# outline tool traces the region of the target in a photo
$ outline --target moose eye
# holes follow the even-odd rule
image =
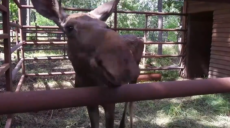
[[[73,26],[66,26],[65,29],[67,32],[72,32],[74,28]]]

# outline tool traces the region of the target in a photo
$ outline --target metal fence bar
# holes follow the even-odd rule
[[[82,88],[64,89],[44,91],[36,91],[13,93],[4,93],[0,94],[0,114],[4,114],[21,113],[37,111],[55,109],[65,108],[72,107],[79,107],[83,106],[100,104],[105,103],[118,103],[134,101],[141,101],[159,99],[180,97],[209,94],[220,93],[226,93],[230,92],[230,77],[226,78],[222,78],[212,79],[185,81],[163,82],[159,82],[140,84],[130,84],[124,85],[120,87],[112,89],[107,87],[92,87]]]

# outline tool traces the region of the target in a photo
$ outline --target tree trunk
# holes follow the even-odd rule
[[[160,15],[158,17],[158,29],[162,29],[163,27],[163,17],[164,16]],[[158,0],[158,12],[162,12],[162,0]],[[158,47],[158,55],[162,55],[162,44],[159,44]],[[162,31],[159,31],[158,40],[159,42],[163,42],[162,37]]]
[[[22,9],[22,16],[21,14],[22,21],[22,25],[26,25],[27,19],[27,10],[26,9]],[[27,5],[27,0],[20,0],[21,5]],[[26,39],[26,33],[23,33],[23,39]]]

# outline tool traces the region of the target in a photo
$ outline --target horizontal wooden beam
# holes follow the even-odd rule
[[[210,2],[223,3],[230,3],[230,1],[228,0],[191,0],[189,1],[194,1],[205,2],[209,3]]]

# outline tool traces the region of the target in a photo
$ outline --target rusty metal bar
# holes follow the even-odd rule
[[[7,9],[4,5],[0,4],[0,11],[3,12],[7,12]]]
[[[12,86],[11,65],[11,55],[10,38],[10,33],[9,16],[9,0],[2,0],[2,5],[8,9],[4,12],[2,12],[3,22],[3,33],[5,34],[1,34],[0,37],[1,39],[4,38],[3,42],[4,44],[4,59],[5,63],[8,63],[9,64],[9,68],[5,71],[6,83],[6,91],[12,91]]]
[[[1,77],[4,73],[5,75],[5,73],[9,68],[10,67],[9,63],[7,63],[0,66],[0,75]]]
[[[21,113],[37,111],[55,109],[65,108],[72,107],[79,107],[88,105],[92,105],[108,103],[118,103],[134,101],[141,101],[159,99],[181,97],[206,94],[223,93],[230,93],[230,78],[228,77],[226,78],[211,79],[199,80],[177,81],[171,82],[157,82],[141,84],[128,84],[117,88],[99,87],[76,88],[70,89],[64,89],[44,91],[35,91],[12,93],[7,92],[0,94],[0,115],[4,114]]]
[[[62,31],[52,30],[25,30],[22,32],[27,33],[51,33],[55,34],[64,33]]]
[[[30,41],[23,43],[26,45],[33,45],[31,44],[43,45],[56,44],[60,45],[67,44],[67,42],[63,40],[57,40],[53,41],[45,40],[38,40],[36,41],[32,40],[28,40]],[[160,42],[146,41],[148,42],[143,43],[149,45],[154,44],[158,44],[162,43],[163,44],[187,44],[184,42]]]
[[[19,92],[21,89],[23,83],[25,79],[25,75],[22,75],[15,90],[15,92]]]
[[[20,42],[18,40],[18,36],[19,28],[15,28],[16,32],[16,44],[20,44],[21,43],[23,44],[23,42]],[[20,58],[19,50],[18,48],[17,51],[17,57],[18,63]],[[15,21],[16,24],[19,24],[17,23],[19,22]]]
[[[141,74],[140,76],[139,74],[138,81],[161,81],[162,75],[160,74]]]
[[[172,57],[181,57],[185,55],[145,55],[141,57],[144,58],[159,58]]]
[[[186,29],[161,29],[151,28],[145,29],[147,28],[110,28],[114,30],[130,31],[186,31]],[[56,33],[54,34],[60,33],[64,33],[62,31],[52,30],[25,30],[24,32],[32,33],[36,32],[41,33]]]
[[[155,42],[151,41],[147,41],[143,44],[151,45],[149,44],[163,44],[161,45],[168,44],[186,44],[186,42]]]
[[[11,128],[12,121],[13,115],[8,115],[7,118],[7,120],[4,128]]]
[[[15,80],[16,75],[18,72],[20,68],[21,67],[24,60],[22,58],[17,64],[13,70],[12,73],[12,80]]]
[[[117,31],[117,5],[114,10],[114,30]]]
[[[39,57],[29,58],[25,58],[25,61],[34,60],[65,60],[69,58],[67,57],[62,57],[59,56],[55,57]]]
[[[25,75],[27,76],[48,76],[61,75],[73,75],[76,73],[74,71],[70,71],[68,72],[56,72],[42,73],[31,73]]]
[[[67,44],[67,42],[65,41],[61,41],[63,42],[59,41],[60,42],[54,41],[46,41],[42,42],[44,41],[39,42],[34,41],[30,42],[26,42],[22,45],[52,45],[50,44],[60,45]]]
[[[51,29],[59,29],[59,27],[57,26],[30,26],[24,25],[22,26],[23,30],[25,28],[37,28],[35,27],[39,28],[43,28],[44,30],[44,28]]]
[[[19,9],[20,7],[21,9],[21,5],[18,0],[13,0]]]
[[[46,49],[42,48],[38,48],[34,49],[36,48],[30,49],[24,49],[25,53],[26,51],[30,51],[43,50],[64,50],[64,47],[59,47],[61,48],[52,48]]]
[[[75,73],[74,71],[70,71],[68,72],[56,72],[42,73],[34,73],[26,74],[26,76],[47,76],[62,75],[74,75]],[[154,79],[155,80],[159,80],[161,79],[161,75],[159,74],[153,73],[145,74],[147,73],[139,75],[138,80],[139,81],[146,80],[150,80]]]
[[[183,69],[183,67],[160,67],[156,68],[150,68],[144,69],[140,69],[141,71],[145,71],[158,70],[170,70]]]
[[[5,128],[11,128],[12,121],[13,115],[14,114],[9,114],[11,115],[8,115],[7,120],[5,126]],[[25,75],[22,75],[16,88],[15,92],[19,92],[23,83],[24,79],[25,79]]]
[[[5,39],[9,38],[9,34],[0,34],[0,39]]]
[[[23,44],[23,42],[21,42],[15,45],[15,46],[11,48],[11,53],[12,53],[19,49],[19,47],[20,49]]]
[[[157,15],[182,15],[183,16],[188,14],[180,13],[166,13],[152,12],[148,12],[134,11],[127,11],[117,10],[117,13],[127,13],[142,14]],[[75,8],[67,7],[63,7],[64,10],[79,11],[90,11],[93,9],[83,9]],[[31,5],[21,5],[23,9],[24,8],[33,8],[33,6]]]
[[[10,25],[11,27],[22,28],[22,26],[16,23],[10,22]]]
[[[186,29],[162,29],[148,28],[149,29],[141,28],[118,28],[115,30],[129,31],[186,31]]]

